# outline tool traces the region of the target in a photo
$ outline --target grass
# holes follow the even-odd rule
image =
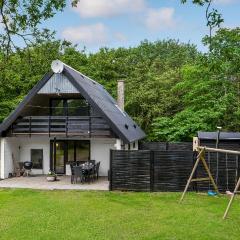
[[[13,190],[7,189],[0,189],[0,239],[10,239],[25,240],[32,239],[36,240],[45,239],[71,240],[78,239],[102,239],[106,240],[111,239],[115,240],[122,239],[155,239],[173,240],[182,239],[205,240],[216,239],[220,240],[225,239],[240,239],[240,199],[235,200],[228,219],[224,221],[222,217],[224,211],[227,203],[227,197],[211,197],[204,195],[199,195],[189,192],[184,201],[181,205],[177,204],[180,197],[180,193],[135,193],[79,191],[48,191],[26,190],[17,189]]]

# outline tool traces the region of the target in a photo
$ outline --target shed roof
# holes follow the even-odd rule
[[[143,138],[146,136],[142,130],[132,119],[127,113],[123,111],[118,107],[117,103],[113,97],[108,93],[102,85],[93,80],[81,73],[67,65],[63,63],[63,73],[81,94],[92,106],[96,108],[112,129],[118,137],[124,141],[125,143],[129,143]],[[43,77],[43,78],[29,93],[25,98],[19,105],[4,121],[0,126],[0,133],[7,130],[16,119],[25,106],[38,92],[51,77],[54,73],[51,71]]]
[[[220,134],[219,139],[222,140],[240,140],[240,132],[220,132]],[[200,132],[202,131],[198,132],[198,138],[203,140],[216,140],[218,135],[218,132]]]

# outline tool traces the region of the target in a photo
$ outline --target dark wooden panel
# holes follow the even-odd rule
[[[150,151],[128,151],[122,150],[120,151],[112,150],[112,160],[111,167],[112,165],[111,176],[111,185],[112,189],[117,190],[142,191],[150,191]]]
[[[192,151],[192,142],[140,142],[139,147],[139,149],[144,150],[148,150],[157,151],[162,150],[162,151],[166,150],[181,151]]]
[[[153,187],[154,191],[180,191],[184,190],[187,180],[191,172],[193,164],[193,152],[189,151],[154,151],[154,183]]]

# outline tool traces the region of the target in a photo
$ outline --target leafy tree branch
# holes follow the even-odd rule
[[[66,4],[66,0],[0,0],[0,20],[2,27],[0,34],[0,50],[5,56],[9,56],[10,53],[20,49],[20,46],[24,47],[35,42],[48,39],[52,36],[52,32],[45,28],[41,28],[40,24],[52,17],[59,11],[63,10]]]
[[[223,24],[224,20],[221,13],[219,13],[217,9],[213,8],[212,7],[213,0],[192,0],[192,3],[199,6],[206,6],[205,13],[206,25],[209,29],[209,47],[210,53],[212,50],[212,46],[211,42],[213,31],[214,30],[217,28],[219,28],[222,22]],[[187,3],[187,0],[182,0],[180,1],[184,4]]]

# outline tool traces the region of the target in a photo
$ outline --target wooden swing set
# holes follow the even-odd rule
[[[197,159],[194,165],[191,173],[188,180],[183,193],[180,200],[180,204],[182,202],[189,187],[192,182],[210,181],[212,184],[216,193],[219,194],[218,188],[216,183],[215,182],[207,163],[205,159],[205,151],[210,152],[223,153],[236,155],[240,155],[240,151],[229,150],[216,148],[212,148],[200,146],[196,145],[196,140],[194,149],[198,151]],[[239,190],[240,184],[240,177],[239,177],[234,190],[232,194],[222,219],[226,219],[234,199],[237,193],[239,193],[238,188]],[[194,175],[200,162],[202,162],[204,169],[209,177],[201,178],[194,178]]]

